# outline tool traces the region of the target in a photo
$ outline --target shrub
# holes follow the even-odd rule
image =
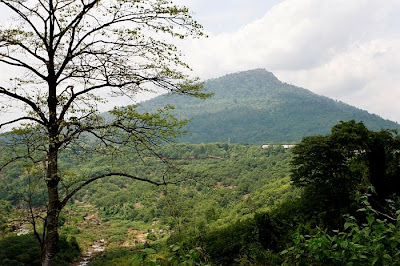
[[[361,224],[352,216],[346,215],[343,230],[341,231],[335,229],[331,235],[327,230],[321,230],[316,234],[312,236],[303,235],[299,233],[294,234],[293,246],[281,252],[285,259],[285,265],[400,265],[400,211],[396,212],[398,216],[394,224],[385,220],[376,218],[378,213],[367,203],[365,208],[359,210],[366,213],[366,222]]]
[[[253,249],[254,245],[258,245],[261,247],[258,240],[256,227],[253,219],[243,221],[239,221],[222,229],[212,231],[205,236],[201,241],[207,256],[209,256],[211,261],[218,265],[232,265],[235,260],[248,253]]]
[[[36,238],[31,234],[26,235],[18,236],[11,236],[7,237],[0,241],[0,265],[41,265],[40,254],[40,247]],[[76,260],[80,255],[80,250],[78,245],[75,239],[73,237],[69,242],[65,237],[61,236],[58,243],[58,247],[59,251],[56,257],[56,265],[68,265]]]

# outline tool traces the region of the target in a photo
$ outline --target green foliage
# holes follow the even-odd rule
[[[157,188],[151,185],[116,177],[100,180],[78,193],[74,199],[89,202],[97,206],[102,217],[108,219],[126,219],[132,221],[142,221],[150,223],[155,220],[159,220],[175,229],[178,225],[183,229],[185,227],[200,233],[208,228],[209,224],[216,223],[221,224],[239,219],[244,215],[250,215],[261,209],[269,208],[299,193],[289,183],[289,162],[291,154],[282,150],[261,150],[259,146],[221,143],[211,144],[185,144],[169,145],[161,148],[157,151],[163,160],[168,161],[170,165],[165,165],[159,160],[154,160],[149,157],[145,158],[145,165],[141,165],[141,159],[133,156],[112,162],[114,166],[124,168],[128,171],[156,180],[165,174],[165,180],[173,182],[178,181],[177,185]],[[65,158],[62,164],[71,165],[71,170],[86,171],[86,166],[92,171],[100,171],[108,161],[100,156],[92,156],[89,163],[84,166],[78,163],[74,165],[69,163],[69,158]]]
[[[108,249],[106,252],[100,253],[94,256],[90,261],[90,266],[97,266],[108,265],[112,266],[127,265],[140,265],[140,264],[143,260],[142,261],[141,257],[137,264],[133,263],[136,261],[135,255],[137,251],[133,252],[132,250],[125,248],[114,248],[112,249]]]
[[[330,220],[322,206],[331,206],[342,213],[358,208],[357,196],[343,190],[343,183],[352,191],[361,191],[369,187],[365,177],[382,175],[383,184],[395,179],[397,172],[397,136],[389,131],[371,132],[359,123],[349,122],[340,124],[333,129],[331,135],[307,138],[294,149],[295,160],[302,160],[307,169],[294,168],[301,174],[295,182],[300,188],[291,187],[289,177],[292,152],[277,148],[262,149],[258,146],[221,143],[168,145],[158,149],[160,160],[149,157],[140,158],[133,156],[112,162],[115,168],[122,167],[155,179],[164,174],[166,179],[179,181],[176,185],[158,188],[151,185],[115,177],[104,179],[81,191],[73,200],[94,204],[90,208],[90,213],[94,213],[97,207],[103,235],[110,245],[105,252],[96,256],[91,265],[277,265],[285,261],[289,264],[332,264],[341,265],[351,261],[355,264],[372,264],[377,257],[376,264],[397,264],[397,226],[383,220],[382,209],[373,213],[378,197],[375,193],[371,197],[372,206],[366,206],[368,216],[359,211],[344,219],[341,227]],[[80,241],[95,241],[99,235],[95,223],[83,222],[81,216],[72,218],[66,211],[62,216],[62,233],[71,236],[76,235]],[[71,171],[101,171],[107,163],[107,157],[91,155],[88,165],[83,165],[67,155],[61,163]],[[146,247],[124,248],[113,248],[127,241],[132,241],[132,229],[149,232]],[[354,205],[337,209],[341,203],[332,196],[348,195]],[[385,159],[384,167],[377,162],[380,149]],[[336,233],[325,228],[329,223],[342,230]],[[72,210],[84,207],[79,204],[68,205]],[[387,186],[380,186],[375,192],[383,191]],[[308,187],[316,189],[312,194]],[[386,194],[398,188],[391,188]],[[162,160],[170,162],[167,166]],[[393,249],[390,243],[396,243]],[[5,179],[9,178],[6,171]]]
[[[278,255],[273,253],[272,246],[268,248],[262,247],[272,241],[278,241],[279,236],[266,235],[265,232],[269,230],[278,230],[278,228],[273,227],[266,228],[265,217],[266,216],[256,215],[256,218],[250,218],[237,221],[229,224],[221,228],[216,228],[207,233],[206,235],[198,237],[192,244],[192,246],[200,245],[203,249],[210,262],[213,265],[274,265],[278,264],[282,261]]]
[[[11,214],[13,210],[11,205],[8,201],[0,199],[0,236],[7,232],[8,226],[8,221]]]
[[[195,266],[200,265],[208,265],[207,261],[208,261],[201,247],[187,248],[186,249],[183,243],[179,243],[170,246],[170,254],[167,258],[165,262],[164,261],[165,265],[191,265]]]
[[[146,262],[156,259],[157,263],[169,266],[173,261],[182,263],[200,252],[202,257],[209,259],[209,249],[214,250],[212,254],[217,260],[232,261],[237,264],[248,262],[260,263],[264,260],[277,261],[273,254],[264,252],[257,232],[261,230],[252,218],[255,213],[264,211],[288,199],[298,197],[299,191],[290,186],[289,173],[289,163],[291,153],[282,149],[271,149],[263,150],[258,146],[221,143],[212,144],[185,144],[169,145],[157,150],[163,159],[172,162],[167,179],[182,181],[175,185],[158,189],[150,185],[119,178],[112,178],[101,180],[79,193],[76,198],[82,201],[91,202],[98,206],[102,218],[107,220],[107,224],[120,224],[124,219],[128,225],[120,225],[103,233],[109,243],[120,243],[127,240],[127,228],[137,228],[130,221],[144,221],[148,223],[147,228],[156,229],[146,237],[151,238],[159,243],[168,238],[167,246],[180,246],[179,252],[165,251],[154,248],[158,253],[146,257]],[[146,175],[154,176],[164,171],[163,165],[159,160],[155,161],[149,158],[145,158],[147,166],[140,166],[132,156],[128,162],[120,161],[115,163]],[[131,263],[134,257],[141,262],[143,258],[141,250],[132,250],[119,258],[106,251],[104,256],[112,256],[102,262],[108,264],[115,259],[115,264]],[[95,170],[104,163],[100,157],[92,157],[88,166]],[[222,225],[228,225],[238,220],[238,225],[219,232]],[[226,246],[226,255],[219,254],[219,245]],[[240,233],[241,240],[234,245],[236,231]],[[226,234],[233,239],[229,244],[224,243]],[[162,228],[167,234],[167,238],[157,232]],[[217,236],[218,244],[213,242],[213,233]],[[161,225],[149,225],[158,221]],[[170,238],[167,230],[172,230]],[[240,222],[241,219],[249,222]]]
[[[320,225],[333,229],[344,223],[343,215],[349,213],[354,215],[358,207],[357,200],[358,195],[367,191],[370,184],[377,188],[373,199],[380,205],[384,205],[384,201],[388,195],[400,193],[397,183],[400,177],[400,170],[399,166],[400,158],[397,152],[400,148],[399,136],[395,132],[383,130],[379,132],[370,131],[361,123],[357,123],[353,120],[348,122],[342,122],[333,127],[330,135],[306,137],[293,149],[294,156],[292,162],[293,167],[291,178],[295,185],[304,188],[302,199],[305,208],[309,211],[311,219],[315,219]]]
[[[33,235],[23,235],[21,236],[15,236],[7,237],[0,241],[0,264],[5,265],[41,265],[40,258],[40,248],[37,241]]]
[[[98,232],[95,223],[83,222],[82,215],[96,213],[96,208],[103,227],[101,234],[113,247],[125,241],[132,241],[127,234],[129,229],[156,229],[146,237],[160,244],[169,238],[167,246],[181,245],[179,252],[170,250],[165,251],[155,248],[159,257],[155,254],[147,256],[145,261],[155,260],[168,266],[172,261],[184,263],[185,259],[205,263],[208,253],[206,245],[200,245],[199,239],[206,239],[214,251],[213,256],[218,256],[218,245],[212,243],[212,236],[208,237],[209,233],[222,236],[217,238],[220,244],[224,243],[225,233],[234,239],[235,235],[229,233],[230,228],[217,234],[219,228],[247,218],[249,222],[240,222],[245,228],[239,229],[240,223],[233,229],[241,232],[243,249],[237,245],[226,245],[226,257],[220,259],[240,263],[259,261],[273,256],[264,252],[257,232],[262,228],[257,227],[251,217],[257,212],[264,212],[288,199],[296,198],[300,192],[290,185],[289,174],[291,153],[280,148],[263,150],[257,145],[245,145],[222,143],[209,143],[205,144],[185,144],[167,145],[156,150],[162,158],[170,163],[166,166],[161,160],[148,157],[140,158],[133,155],[109,161],[106,156],[82,153],[79,149],[64,154],[60,163],[64,172],[67,168],[70,173],[101,172],[103,168],[111,163],[115,168],[123,168],[132,173],[139,173],[155,180],[167,172],[165,176],[166,180],[178,180],[177,185],[157,188],[152,185],[116,177],[107,178],[97,181],[77,194],[72,200],[66,211],[60,215],[61,234],[77,237],[82,245],[88,245],[87,242],[98,240]],[[128,265],[134,261],[142,261],[143,255],[140,250],[116,251],[112,248],[93,260],[100,265]],[[4,179],[15,182],[23,180],[10,174],[11,169],[6,169]],[[74,200],[95,205],[84,209],[83,203],[73,204]],[[80,163],[82,156],[86,158],[87,164]],[[71,213],[83,213],[76,217],[71,217]],[[240,252],[232,258],[238,248]],[[199,261],[192,256],[196,257],[200,253]],[[160,225],[151,225],[154,221]],[[161,228],[165,233],[159,234]]]
[[[28,235],[14,236],[9,236],[1,240],[0,241],[0,264],[12,266],[17,265],[41,265],[40,254],[40,248],[35,237],[29,233]],[[71,238],[68,242],[65,237],[60,237],[58,244],[58,252],[55,259],[55,264],[60,266],[65,265],[69,265],[77,259],[81,255],[79,246],[74,238]]]
[[[69,265],[73,262],[79,257],[81,256],[81,251],[75,237],[72,237],[68,239],[64,238],[66,237],[61,236],[58,242],[57,248],[58,250],[55,259],[56,264],[61,266],[62,265]]]
[[[214,230],[208,233],[201,241],[203,247],[212,262],[218,265],[232,265],[234,261],[254,248],[257,243],[256,227],[251,220],[246,220],[244,221],[239,221],[223,228]]]
[[[203,251],[200,247],[190,248],[186,247],[181,243],[172,245],[166,250],[157,250],[152,247],[138,248],[133,249],[120,247],[107,250],[104,253],[98,254],[91,260],[89,264],[90,266],[105,265],[119,266],[126,265],[138,266],[143,265],[153,266],[158,265],[166,266],[175,265],[190,265],[194,266],[201,265],[209,265]]]
[[[259,241],[264,249],[277,252],[285,248],[286,244],[292,241],[292,235],[296,229],[301,225],[305,226],[304,216],[304,210],[302,207],[302,201],[298,199],[293,199],[285,201],[281,204],[277,204],[271,211],[256,213],[254,220],[257,228]]]
[[[313,93],[307,90],[279,81],[273,74],[261,69],[256,69],[227,75],[216,79],[212,79],[205,82],[205,90],[214,93],[213,97],[204,101],[169,95],[157,97],[142,104],[142,110],[153,110],[172,103],[176,108],[174,114],[181,118],[192,119],[190,123],[184,128],[191,133],[180,138],[182,142],[199,143],[224,141],[222,142],[263,144],[271,142],[296,142],[307,136],[319,134],[327,134],[333,126],[341,120],[346,121],[352,119],[359,121],[364,121],[367,126],[375,130],[386,128],[400,129],[400,125],[351,106]]]
[[[284,265],[400,265],[400,214],[394,223],[377,218],[377,212],[367,203],[366,208],[359,210],[365,213],[366,219],[364,223],[360,223],[354,216],[345,216],[345,222],[341,231],[335,230],[330,233],[326,230],[319,230],[315,235],[311,236],[303,235],[298,232],[294,235],[293,246],[281,252],[285,259]]]

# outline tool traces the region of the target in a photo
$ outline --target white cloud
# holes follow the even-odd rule
[[[227,73],[259,67],[263,67],[275,73],[282,80],[349,103],[391,119],[400,121],[400,105],[396,102],[400,95],[400,80],[397,76],[400,70],[400,16],[400,0],[385,0],[384,2],[376,0],[286,0],[270,9],[265,16],[242,27],[235,32],[213,35],[204,40],[195,40],[185,46],[184,50],[189,62],[199,76],[204,78],[217,77]]]
[[[329,61],[314,68],[295,71],[277,71],[277,76],[286,81],[300,86],[308,88],[316,92],[348,103],[400,122],[399,116],[400,112],[400,107],[397,103],[397,99],[400,99],[400,78],[397,76],[400,71],[400,51],[396,48],[400,47],[400,40],[375,40],[364,43],[351,45],[346,51],[339,53]]]

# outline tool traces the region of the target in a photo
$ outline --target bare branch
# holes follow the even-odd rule
[[[72,94],[68,101],[63,107],[58,119],[60,121],[64,120],[66,114],[70,107],[73,103],[79,96],[84,95],[92,91],[107,87],[112,88],[119,88],[127,86],[132,84],[136,84],[138,82],[136,81],[130,81],[120,84],[112,84],[107,82],[90,87],[76,93],[72,93]]]
[[[36,58],[44,63],[46,63],[47,62],[45,58],[42,57],[35,52],[33,51],[21,42],[17,42],[16,45],[17,45],[30,54]],[[42,78],[45,76],[41,76]]]
[[[36,221],[37,216],[35,216],[33,212],[33,208],[31,204],[31,200],[29,200],[29,207],[31,218],[31,225],[32,223],[35,238],[37,239],[41,247],[43,246],[43,242],[45,240],[41,238],[37,230],[37,226]],[[39,217],[41,218],[40,215]]]
[[[33,121],[38,123],[44,126],[43,122],[42,121],[32,117],[21,117],[16,119],[3,123],[0,124],[0,130],[3,126],[15,123],[20,121],[27,120]]]
[[[8,96],[12,98],[20,101],[30,106],[33,110],[42,120],[42,125],[47,125],[48,123],[48,121],[44,114],[36,104],[32,101],[27,98],[17,94],[9,91],[2,87],[0,87],[0,94],[2,94]]]
[[[35,25],[31,19],[27,16],[18,8],[9,3],[11,1],[8,1],[0,0],[0,3],[2,3],[4,4],[12,10],[27,23],[28,23],[35,33],[43,42],[46,46],[47,48],[47,41],[44,35],[42,35]],[[17,1],[13,3],[18,3],[21,7],[27,10],[31,11],[33,10],[29,8],[22,4],[24,2],[20,1]]]
[[[0,59],[0,62],[13,66],[22,67],[29,70],[30,71],[39,77],[44,80],[47,80],[47,77],[40,73],[38,70],[24,62],[23,61],[4,54],[0,54],[0,56],[1,56],[10,60],[10,61],[4,59]]]

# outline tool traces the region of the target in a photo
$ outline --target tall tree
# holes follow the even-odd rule
[[[100,178],[117,175],[158,184],[164,180],[155,181],[139,177],[131,173],[115,172],[107,167],[102,173],[88,173],[84,178],[62,186],[64,178],[58,162],[63,152],[77,147],[114,154],[147,151],[161,141],[174,137],[182,124],[162,110],[156,114],[140,114],[132,107],[115,108],[107,119],[100,117],[98,105],[106,101],[107,95],[134,97],[141,92],[159,88],[172,92],[200,97],[207,96],[200,91],[202,85],[181,72],[189,68],[181,59],[180,51],[169,40],[171,36],[182,39],[188,36],[198,37],[202,35],[201,27],[192,19],[187,8],[177,6],[167,0],[32,0],[0,0],[2,10],[6,8],[13,17],[3,25],[0,31],[0,63],[14,72],[15,76],[8,81],[2,80],[0,86],[1,112],[16,106],[24,111],[21,116],[2,123],[0,127],[17,123],[22,123],[13,138],[26,144],[24,149],[20,148],[9,151],[15,155],[1,158],[3,167],[19,160],[31,160],[33,164],[44,169],[47,194],[47,203],[43,235],[35,234],[41,245],[43,265],[53,265],[57,247],[59,214],[70,198],[83,187]],[[92,136],[92,145],[81,144],[82,137]],[[32,213],[32,222],[35,227],[38,215]]]
[[[304,188],[304,205],[308,205],[308,212],[314,215],[318,215],[324,225],[329,227],[336,228],[344,221],[343,215],[350,213],[354,215],[359,206],[357,202],[357,194],[367,193],[371,184],[375,189],[375,193],[372,198],[376,204],[376,209],[384,212],[385,199],[394,194],[400,196],[399,186],[400,182],[400,138],[395,131],[383,130],[376,132],[368,130],[363,123],[353,121],[341,122],[332,128],[331,134],[324,136],[313,136],[304,138],[293,150],[294,156],[292,160],[293,168],[291,178],[294,184]]]

